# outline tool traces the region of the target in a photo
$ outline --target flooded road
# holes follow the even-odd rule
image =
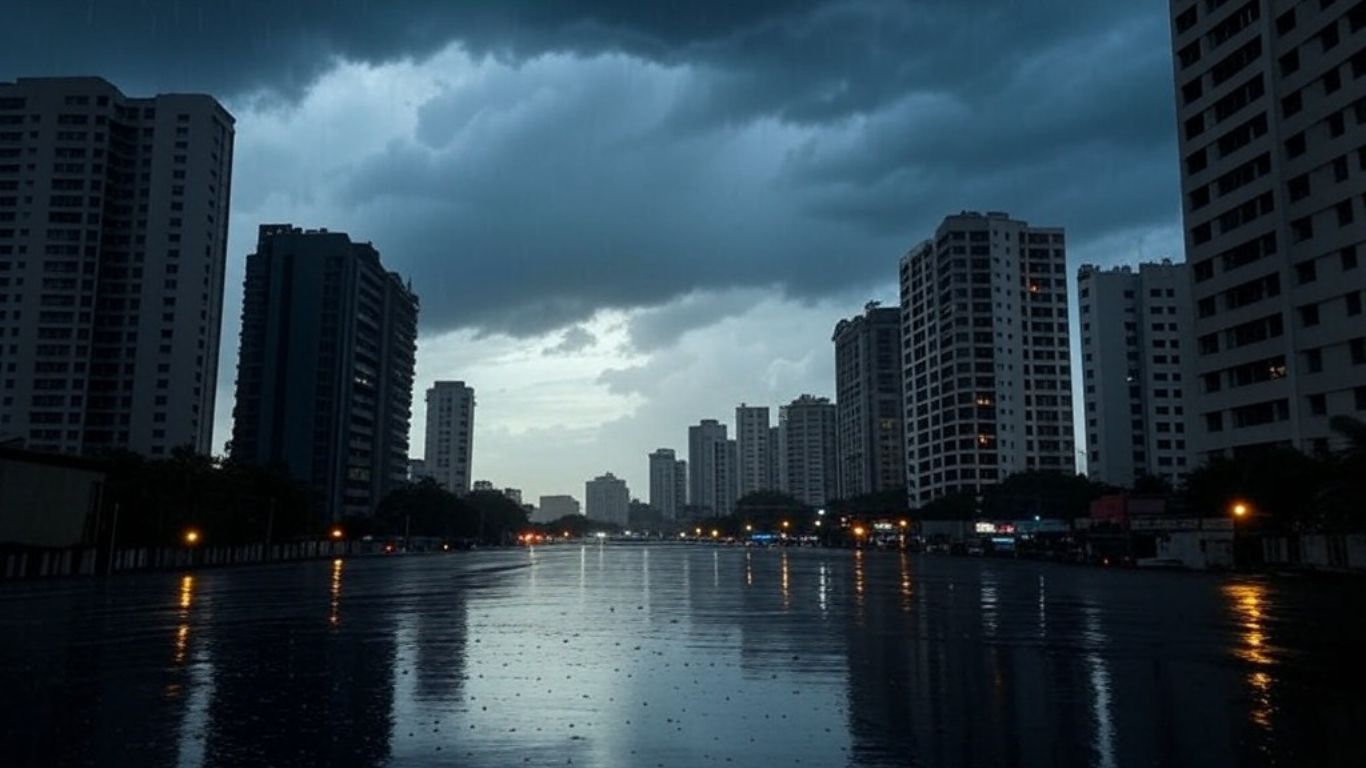
[[[1366,588],[1357,581],[1114,571],[1039,563],[845,551],[652,546],[568,546],[310,563],[0,586],[0,765],[239,766],[777,766],[1081,766],[1366,765],[1366,676],[1361,667]]]

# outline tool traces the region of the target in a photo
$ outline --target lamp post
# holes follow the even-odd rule
[[[1245,519],[1251,514],[1251,507],[1246,501],[1240,500],[1235,500],[1230,505],[1229,510],[1231,515],[1232,527],[1232,566],[1236,569],[1238,554],[1238,520]]]

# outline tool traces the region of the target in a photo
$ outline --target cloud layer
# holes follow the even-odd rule
[[[101,74],[131,94],[179,90],[217,94],[238,118],[227,307],[239,307],[242,264],[263,221],[336,229],[374,243],[388,266],[411,278],[422,300],[420,386],[437,377],[470,379],[489,413],[498,396],[520,405],[480,425],[490,473],[504,484],[520,484],[513,455],[550,455],[523,419],[589,442],[606,458],[682,443],[684,426],[699,417],[727,417],[734,401],[818,389],[824,365],[789,346],[800,341],[810,355],[831,356],[828,328],[870,296],[893,298],[896,259],[949,212],[1002,209],[1034,223],[1067,227],[1073,265],[1182,255],[1167,12],[1165,3],[1057,0],[831,0],[819,2],[645,3],[628,0],[461,2],[402,0],[232,0],[11,0],[0,33],[0,71],[10,75]],[[236,354],[236,311],[225,324],[217,435],[226,438]],[[571,485],[568,470],[546,469],[545,487]],[[679,376],[686,387],[661,388]]]

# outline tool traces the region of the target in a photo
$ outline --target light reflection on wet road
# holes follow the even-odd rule
[[[0,596],[0,765],[242,766],[385,765],[792,766],[973,765],[1068,766],[1365,765],[1366,679],[1356,654],[1366,613],[1366,587],[1351,580],[1273,579],[1104,570],[1045,564],[870,552],[591,545],[328,562],[5,585]]]

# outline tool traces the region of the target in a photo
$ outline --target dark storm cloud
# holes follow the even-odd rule
[[[1068,226],[1073,248],[1123,232],[1174,224],[1178,215],[1166,3],[1121,0],[832,0],[828,2],[421,2],[398,0],[11,0],[0,36],[0,74],[98,73],[131,91],[204,90],[227,96],[265,94],[267,104],[292,103],[337,62],[421,61],[454,43],[473,56],[481,78],[443,89],[419,108],[416,136],[351,163],[345,177],[325,180],[336,195],[335,223],[375,241],[391,264],[413,278],[423,296],[423,324],[429,332],[462,326],[519,334],[540,333],[571,324],[604,307],[653,307],[683,296],[740,287],[776,287],[803,299],[894,279],[895,258],[951,211],[998,208],[1042,224]],[[640,318],[632,338],[648,347],[717,316],[695,300],[673,314]],[[308,173],[283,159],[262,174]]]

